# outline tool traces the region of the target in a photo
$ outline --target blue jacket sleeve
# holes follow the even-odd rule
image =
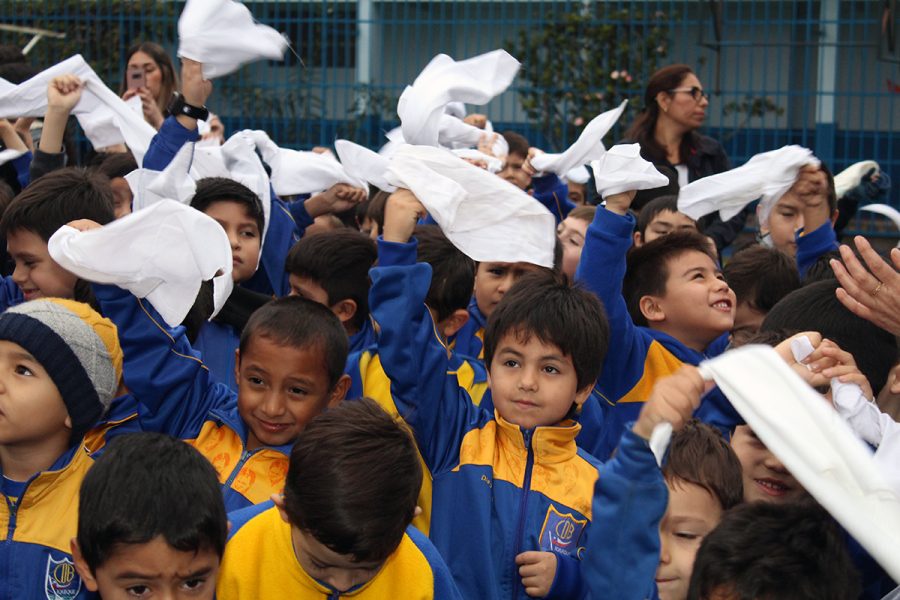
[[[161,171],[166,167],[185,143],[197,141],[199,138],[198,129],[189,130],[180,124],[174,116],[169,116],[165,120],[161,128],[153,138],[143,160],[141,167]]]
[[[488,414],[476,407],[458,382],[456,374],[448,372],[449,358],[448,350],[438,335],[432,318],[424,302],[431,282],[431,266],[425,263],[415,264],[417,243],[398,244],[379,240],[379,266],[371,268],[370,312],[380,329],[377,344],[383,368],[390,381],[391,394],[399,413],[413,429],[421,453],[432,473],[451,469],[458,464],[460,446],[467,431],[489,420]]]
[[[8,308],[21,303],[24,299],[21,290],[18,285],[14,283],[11,276],[5,276],[0,281],[0,312],[4,311]]]
[[[314,222],[314,218],[309,214],[305,206],[305,201],[301,200],[296,200],[296,201],[285,203],[297,227],[299,236],[301,237],[306,228]]]
[[[598,206],[594,220],[588,228],[580,263],[576,272],[576,279],[599,297],[605,308],[610,327],[609,349],[597,385],[599,392],[609,401],[615,403],[631,389],[641,378],[648,349],[652,341],[650,336],[635,326],[627,309],[622,290],[626,267],[626,254],[632,243],[632,236],[635,220],[630,214],[623,217]]]
[[[139,403],[139,418],[143,430],[161,432],[183,439],[191,439],[197,435],[210,409],[234,402],[235,394],[225,386],[214,382],[206,367],[188,342],[183,327],[169,328],[148,302],[139,299],[115,286],[94,284],[93,289],[103,314],[115,323],[123,353],[123,377],[126,386]]]
[[[568,214],[575,206],[572,202],[568,200],[568,187],[555,173],[542,176],[533,178],[532,182],[534,198],[547,208],[554,216],[558,225]]]
[[[285,268],[285,260],[291,248],[300,238],[305,227],[299,230],[288,205],[272,193],[269,220],[259,265],[255,275],[241,285],[246,288],[266,295],[285,296],[290,292],[289,275]]]
[[[804,278],[808,270],[820,257],[828,252],[833,251],[838,249],[837,237],[830,221],[827,221],[814,231],[808,233],[797,237],[797,262],[801,277]]]
[[[573,557],[556,553],[557,567],[553,582],[545,598],[549,600],[566,600],[587,598],[589,588],[582,574],[582,561]]]
[[[655,574],[658,566],[660,553],[659,524],[666,511],[668,500],[668,491],[660,470],[647,442],[629,430],[624,433],[617,454],[601,468],[594,495],[592,529],[582,568],[586,582],[594,599],[615,598],[619,600],[645,600],[653,591]]]
[[[33,159],[33,155],[31,151],[27,151],[21,156],[13,160],[12,163],[16,171],[17,179],[21,189],[25,189],[29,184],[31,179],[30,170],[30,166]]]

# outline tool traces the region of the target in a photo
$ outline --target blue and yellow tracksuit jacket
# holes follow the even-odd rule
[[[368,397],[376,401],[382,408],[393,416],[401,416],[391,394],[391,383],[384,371],[378,351],[377,343],[360,352],[354,352],[349,355],[345,372],[351,377],[351,386],[347,394],[348,398]],[[447,375],[455,375],[460,387],[466,391],[473,402],[478,405],[487,390],[487,374],[479,361],[466,360],[454,352],[449,352]],[[414,518],[412,524],[426,535],[429,535],[432,507],[432,482],[428,468],[420,453],[419,457],[423,472],[423,481],[417,504],[422,510],[421,514]]]
[[[242,600],[288,598],[299,600],[352,598],[362,600],[404,599],[427,600],[451,600],[462,599],[441,557],[425,536],[413,527],[409,527],[398,547],[372,579],[348,591],[339,591],[309,575],[297,560],[292,542],[290,525],[284,521],[272,502],[229,513],[231,532],[222,562],[217,587],[217,599],[222,600]]]
[[[187,340],[183,327],[170,329],[150,304],[115,286],[93,285],[103,314],[116,324],[124,356],[123,373],[125,384],[137,401],[140,430],[165,433],[184,440],[193,446],[211,462],[218,473],[227,510],[234,510],[268,500],[271,494],[282,490],[287,471],[290,445],[246,450],[248,429],[238,413],[237,395],[225,385],[216,382]]]
[[[521,551],[555,551],[559,564],[549,597],[578,598],[587,593],[581,584],[580,559],[588,537],[594,483],[598,475],[598,462],[576,447],[574,440],[581,427],[572,421],[525,431],[475,406],[448,367],[448,355],[424,302],[430,285],[431,269],[428,264],[415,264],[417,243],[398,244],[379,241],[379,265],[371,271],[370,309],[380,329],[378,349],[397,409],[412,428],[421,453],[433,479],[433,509],[429,536],[441,553],[465,599],[526,598],[514,559]]]
[[[465,325],[451,338],[451,347],[453,351],[464,356],[471,357],[480,361],[483,367],[484,355],[484,333],[487,319],[478,308],[474,294],[468,306],[469,318]]]
[[[579,438],[579,444],[602,460],[606,459],[618,443],[625,429],[625,424],[637,419],[643,402],[648,398],[657,380],[675,372],[684,364],[698,365],[702,360],[723,353],[728,343],[728,333],[724,334],[711,343],[704,353],[691,349],[667,334],[648,328],[635,326],[622,295],[622,288],[626,267],[626,254],[631,245],[635,221],[633,215],[621,216],[599,207],[594,220],[588,228],[581,259],[575,278],[597,295],[604,304],[610,326],[609,350],[594,392],[584,408],[584,412],[602,412],[602,426]]]
[[[22,495],[14,499],[0,486],[0,557],[0,600],[88,599],[99,597],[87,590],[75,570],[69,543],[77,535],[78,496],[81,482],[94,460],[84,444],[76,444],[65,453],[47,470],[37,474],[28,481]]]
[[[555,174],[550,174],[532,178],[532,189],[533,197],[543,205],[554,215],[557,225],[566,218],[568,214],[575,206],[568,198],[568,186]]]
[[[371,318],[367,317],[364,321],[363,326],[355,333],[349,337],[349,346],[348,353],[351,354],[367,350],[375,344],[377,337],[377,333]]]
[[[14,283],[11,276],[0,278],[0,312],[4,311],[8,308],[22,303],[24,300],[21,290],[18,285]]]

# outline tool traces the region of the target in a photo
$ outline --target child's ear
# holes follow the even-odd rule
[[[67,415],[67,416],[64,422],[64,426],[71,431],[72,427],[72,423],[71,416]]]
[[[353,299],[344,299],[334,304],[330,308],[343,324],[351,320],[355,315],[358,309],[357,304]]]
[[[283,521],[290,524],[290,521],[286,512],[285,507],[284,493],[275,493],[270,496],[270,498],[273,502],[273,503],[278,510],[281,517]]]
[[[465,309],[458,309],[439,323],[439,329],[441,333],[445,338],[449,338],[455,334],[465,326],[469,319],[469,312]]]
[[[98,592],[98,585],[96,579],[87,564],[81,552],[76,538],[72,538],[70,541],[71,552],[75,568],[78,574],[81,578],[85,586],[90,592]]]
[[[642,235],[641,235],[640,231],[635,231],[633,234],[633,243],[634,247],[639,247],[643,245]]]
[[[666,316],[658,297],[648,295],[641,297],[639,304],[639,308],[645,319],[649,322],[658,322],[664,320]]]
[[[348,391],[351,384],[351,379],[348,374],[343,374],[329,393],[327,407],[333,407],[343,401]]]
[[[577,391],[574,401],[578,406],[582,406],[586,401],[589,397],[593,389],[593,385],[591,384],[582,389]]]

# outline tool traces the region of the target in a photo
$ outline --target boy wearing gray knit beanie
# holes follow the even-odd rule
[[[0,573],[16,574],[2,583],[11,598],[85,598],[94,597],[82,586],[69,553],[69,541],[76,535],[79,486],[94,459],[83,443],[85,434],[101,420],[117,391],[121,377],[122,354],[115,326],[84,303],[50,297],[24,303],[0,313],[0,497],[0,542],[11,547],[0,555]]]

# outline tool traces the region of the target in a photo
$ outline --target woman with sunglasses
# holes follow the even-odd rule
[[[705,92],[699,79],[688,65],[676,64],[661,68],[650,77],[644,96],[644,107],[626,133],[625,143],[640,143],[642,156],[670,178],[671,186],[639,193],[632,206],[637,210],[657,196],[676,193],[678,188],[694,180],[731,169],[730,162],[721,143],[697,132],[704,122],[710,96]],[[715,215],[700,221],[701,230],[715,241],[718,250],[728,246],[742,230],[747,213],[742,213],[724,224]]]

